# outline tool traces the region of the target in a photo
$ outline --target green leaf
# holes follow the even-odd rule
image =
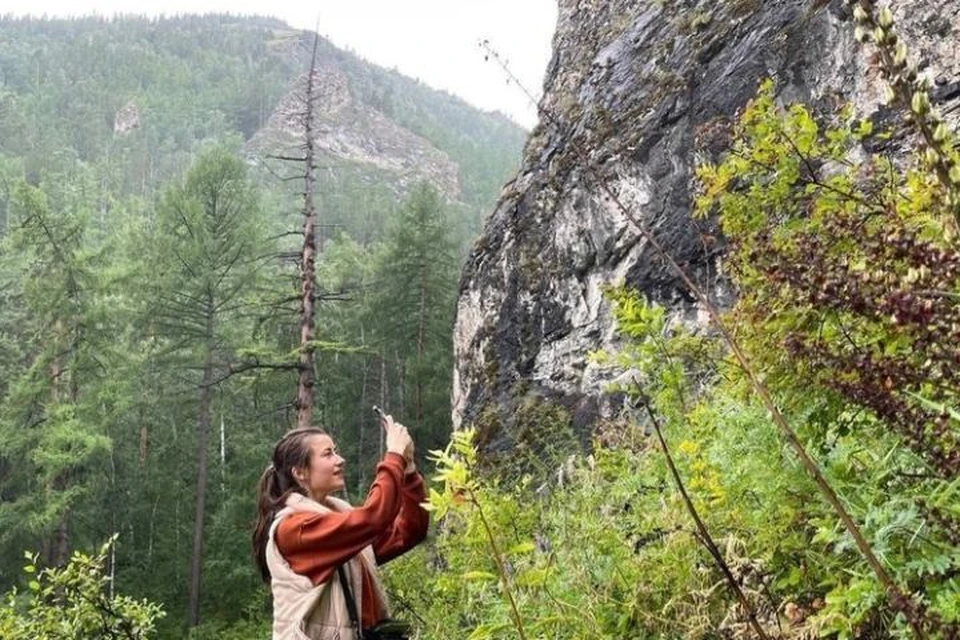
[[[953,408],[943,403],[938,403],[928,399],[916,393],[909,391],[905,391],[905,393],[919,402],[927,408],[938,413],[947,413],[955,420],[960,421],[960,412]]]
[[[465,580],[472,581],[486,580],[495,581],[498,579],[496,575],[492,573],[483,571],[474,570],[463,573],[461,577]]]
[[[545,585],[550,572],[546,569],[532,569],[519,573],[516,578],[516,584],[520,586],[533,587]]]
[[[508,549],[508,554],[524,554],[532,552],[536,549],[535,543],[528,541],[517,544]]]
[[[505,630],[512,626],[508,623],[492,623],[481,625],[475,628],[468,637],[468,640],[487,640],[493,637],[494,633]]]

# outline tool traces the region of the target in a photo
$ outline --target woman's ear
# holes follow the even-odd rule
[[[306,475],[303,469],[297,467],[293,467],[291,471],[292,474],[297,483],[302,487],[306,479]]]

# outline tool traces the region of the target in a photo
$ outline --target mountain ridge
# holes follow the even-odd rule
[[[208,14],[149,18],[137,16],[62,18],[0,18],[0,154],[22,158],[28,175],[38,175],[59,163],[50,159],[59,152],[65,172],[73,160],[62,155],[64,147],[76,159],[96,167],[98,173],[111,173],[116,192],[148,197],[158,185],[179,175],[195,152],[206,142],[234,135],[248,141],[267,126],[275,110],[307,68],[314,34],[290,26],[275,17]],[[432,176],[444,191],[457,196],[469,210],[469,225],[475,232],[518,158],[527,132],[501,114],[482,111],[451,94],[365,60],[321,37],[317,44],[320,64],[339,70],[355,103],[376,112],[448,156],[452,165]],[[119,114],[131,104],[137,109],[139,123],[120,135],[114,132]]]

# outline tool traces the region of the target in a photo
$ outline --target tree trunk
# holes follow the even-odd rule
[[[66,507],[62,513],[56,529],[54,533],[51,562],[53,567],[64,567],[69,559],[70,551],[69,522],[70,512],[70,508]],[[65,476],[58,476],[54,484],[55,490],[61,492],[67,489],[68,481]]]
[[[380,359],[380,408],[387,412],[387,390],[386,367],[385,358],[382,351],[379,353]],[[378,459],[382,459],[384,452],[384,438],[382,434],[378,436],[379,446]]]
[[[146,461],[148,442],[149,439],[148,434],[148,428],[142,421],[139,432],[138,455],[139,466],[142,470]]]
[[[214,371],[214,353],[215,349],[214,332],[215,308],[212,296],[208,296],[206,353],[200,389],[197,437],[197,473],[193,543],[190,567],[190,577],[188,611],[188,627],[192,628],[200,624],[199,609],[201,593],[201,572],[204,543],[204,521],[206,492],[208,481],[208,447],[209,435],[212,419],[212,403]]]
[[[141,401],[138,410],[139,435],[138,444],[138,468],[142,473],[146,461],[149,438],[149,431],[147,425],[145,412],[146,400],[141,392]]]
[[[425,345],[426,305],[426,264],[420,263],[420,298],[418,320],[418,332],[416,349],[417,361],[416,379],[414,387],[415,397],[415,423],[418,428],[422,427],[423,417],[423,379],[422,370]]]
[[[406,360],[400,356],[399,351],[395,351],[395,355],[398,369],[398,384],[399,416],[404,416],[406,412]]]
[[[154,535],[157,509],[160,501],[159,495],[155,500],[151,513],[149,522],[148,537],[147,561],[148,567],[153,560],[154,540]]]
[[[313,418],[315,376],[313,339],[315,290],[314,292],[317,223],[313,197],[315,177],[314,172],[314,161],[315,155],[313,133],[313,122],[315,93],[316,55],[318,38],[315,34],[313,57],[307,81],[307,88],[305,118],[305,167],[303,241],[300,264],[301,270],[301,293],[299,374],[296,404],[297,410],[297,428],[306,428],[312,426]]]
[[[365,468],[363,464],[363,439],[365,416],[369,416],[370,406],[367,399],[368,372],[369,368],[369,359],[363,355],[362,377],[362,381],[360,393],[360,404],[358,413],[357,436],[357,463],[358,493],[362,495],[363,487],[363,483],[361,470]],[[363,329],[361,324],[361,344],[363,344]]]
[[[226,476],[225,436],[225,420],[223,415],[221,412],[220,423],[220,445],[219,449],[220,457],[220,486],[221,494],[225,494]]]
[[[51,386],[51,405],[55,406],[61,403],[67,374],[67,369],[64,361],[65,357],[62,348],[65,329],[65,322],[59,318],[54,325],[54,333],[53,346],[55,354],[50,368]],[[69,539],[69,523],[70,509],[68,505],[60,515],[49,546],[49,555],[47,559],[49,566],[62,567],[68,562],[70,550]],[[53,478],[51,485],[52,492],[56,495],[65,492],[69,486],[69,471],[65,468]],[[69,384],[70,400],[76,403],[77,391],[75,384]]]

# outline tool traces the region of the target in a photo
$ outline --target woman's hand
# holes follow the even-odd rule
[[[386,447],[388,452],[392,452],[403,456],[408,462],[412,459],[413,449],[413,443],[406,427],[401,424],[394,421],[391,416],[387,415],[382,422],[386,437]],[[408,459],[408,450],[410,457]]]

